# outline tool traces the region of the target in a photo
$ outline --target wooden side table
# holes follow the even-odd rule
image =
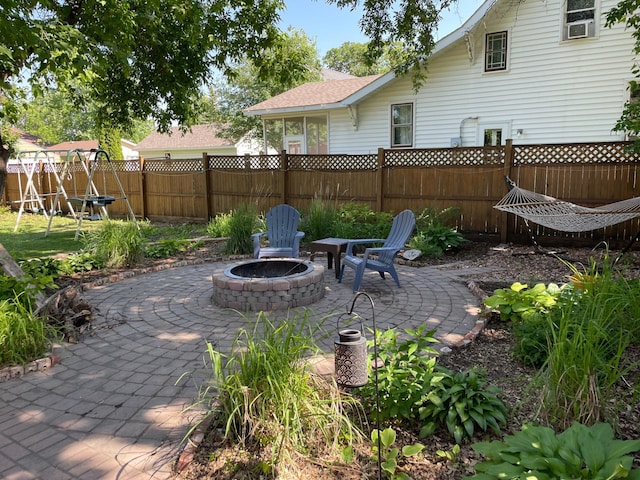
[[[341,238],[327,238],[323,239],[317,240],[310,244],[310,260],[313,261],[316,252],[326,252],[328,261],[328,270],[335,266],[335,277],[338,278],[341,264],[341,254],[345,252],[349,240]]]

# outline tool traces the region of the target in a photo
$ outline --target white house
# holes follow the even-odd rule
[[[486,0],[462,27],[439,40],[427,65],[427,81],[416,93],[410,77],[400,78],[391,73],[382,76],[320,82],[300,86],[245,110],[245,114],[262,116],[268,137],[282,136],[282,147],[293,153],[369,153],[381,148],[432,148],[505,144],[505,139],[513,139],[514,144],[571,143],[625,140],[625,133],[612,131],[629,97],[629,81],[633,79],[634,39],[622,24],[605,27],[606,14],[618,0]]]
[[[219,128],[214,125],[209,124],[205,125],[193,125],[187,133],[182,133],[179,127],[172,127],[169,133],[152,132],[135,146],[140,155],[148,159],[168,158],[173,159],[188,159],[201,158],[203,153],[211,155],[232,155],[259,154],[261,149],[260,142],[243,139],[236,141],[231,141],[218,136]]]

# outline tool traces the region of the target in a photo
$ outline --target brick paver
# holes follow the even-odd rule
[[[94,330],[79,343],[56,348],[61,364],[0,384],[0,479],[73,479],[92,480],[168,479],[187,430],[201,413],[197,410],[183,410],[194,402],[198,387],[208,376],[203,362],[206,341],[222,352],[229,352],[236,332],[255,314],[240,315],[234,311],[211,305],[212,269],[220,264],[200,264],[145,274],[88,289],[84,296],[95,309]],[[402,288],[398,288],[390,278],[383,281],[376,272],[366,272],[361,288],[374,299],[374,311],[364,296],[358,298],[354,310],[370,322],[374,318],[378,329],[415,327],[425,323],[437,331],[436,336],[447,345],[461,342],[477,323],[478,301],[467,287],[463,276],[473,275],[476,270],[398,266]],[[346,271],[343,284],[338,284],[331,269],[324,272],[326,293],[324,298],[309,307],[312,320],[323,324],[316,342],[327,352],[332,352],[337,322],[353,303],[352,272]],[[269,316],[277,321],[294,313],[283,311]],[[322,269],[323,260],[315,262]]]

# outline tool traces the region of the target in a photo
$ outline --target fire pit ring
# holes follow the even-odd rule
[[[212,276],[213,286],[212,302],[216,305],[222,307],[235,309],[241,311],[265,311],[280,310],[309,305],[323,298],[325,293],[324,282],[324,267],[310,262],[291,258],[281,259],[266,258],[253,260],[215,269]]]

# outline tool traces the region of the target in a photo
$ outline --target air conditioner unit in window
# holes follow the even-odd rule
[[[589,37],[589,30],[590,26],[593,22],[593,20],[587,20],[585,21],[575,22],[567,24],[567,39],[573,39],[584,38]]]

